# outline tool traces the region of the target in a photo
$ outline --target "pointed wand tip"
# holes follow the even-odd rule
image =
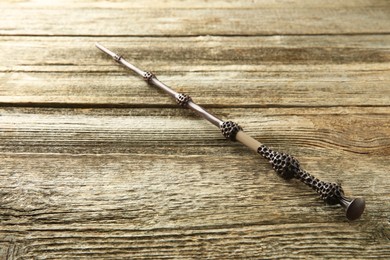
[[[104,46],[97,42],[95,42],[95,47],[96,47],[102,51],[107,53],[107,51],[108,49],[104,47]]]
[[[122,56],[108,49],[99,43],[95,41],[95,45],[98,49],[112,57],[115,61],[125,66],[131,70],[135,72],[142,77],[144,77],[145,72],[138,68],[132,64],[129,63],[122,58]]]
[[[99,48],[97,49],[101,49],[106,48],[99,43],[100,42],[95,42],[95,47]]]
[[[119,59],[119,55],[108,49],[102,45],[100,43],[96,42],[95,45],[98,49],[112,57],[113,59],[117,60]]]

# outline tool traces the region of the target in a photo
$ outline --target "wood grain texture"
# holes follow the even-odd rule
[[[390,88],[390,35],[374,36],[340,36],[336,37],[316,36],[234,37],[146,38],[135,37],[130,39],[114,38],[98,39],[124,55],[130,61],[147,70],[153,70],[162,81],[180,91],[184,91],[192,96],[199,104],[210,106],[384,106],[389,104]],[[113,62],[93,47],[96,38],[84,37],[76,41],[72,38],[18,37],[1,37],[0,46],[4,51],[0,55],[0,59],[8,61],[0,67],[0,76],[7,85],[0,85],[1,96],[0,102],[8,104],[38,103],[44,105],[91,105],[122,106],[173,105],[172,101],[160,92],[154,91],[133,74]],[[164,50],[167,46],[172,49],[168,52]]]
[[[48,257],[102,257],[108,254],[115,257],[132,256],[163,257],[167,255],[186,257],[253,257],[264,254],[270,257],[282,255],[279,250],[273,251],[275,247],[281,247],[288,252],[293,249],[297,255],[308,254],[313,257],[329,256],[353,243],[354,247],[343,251],[343,257],[370,256],[374,251],[388,257],[390,252],[387,246],[387,218],[390,182],[387,176],[390,137],[388,119],[389,113],[385,110],[373,117],[370,109],[357,109],[346,116],[345,111],[324,109],[299,110],[293,109],[245,109],[246,116],[241,118],[242,111],[235,109],[228,118],[239,119],[251,135],[278,148],[288,146],[288,152],[297,155],[308,170],[322,179],[342,181],[347,193],[358,192],[368,200],[367,212],[359,222],[348,223],[339,208],[326,206],[308,189],[297,182],[286,182],[274,175],[267,163],[240,145],[226,142],[213,127],[198,119],[182,120],[183,111],[172,109],[93,110],[87,109],[1,109],[3,130],[1,162],[7,184],[2,187],[2,232],[7,233],[11,229],[18,235],[29,234],[24,246],[24,256],[44,255]],[[365,132],[357,130],[369,119],[376,131],[369,129]],[[368,181],[366,174],[370,172],[376,172]],[[340,236],[350,238],[341,243]],[[299,248],[308,243],[309,248]],[[310,252],[314,246],[318,251]],[[218,109],[219,114],[227,113]]]
[[[354,34],[389,33],[390,24],[388,11],[390,7],[390,3],[386,0],[370,1],[352,1],[348,4],[331,1],[316,3],[312,1],[301,1],[297,4],[293,1],[255,1],[240,1],[236,3],[232,1],[201,1],[191,5],[189,1],[171,1],[167,4],[156,1],[148,1],[135,4],[131,2],[125,3],[119,3],[90,1],[80,4],[75,1],[60,1],[53,6],[51,2],[46,0],[40,5],[34,3],[40,1],[30,1],[18,3],[1,3],[0,15],[4,21],[0,27],[0,35],[45,35],[49,36],[58,35],[125,36],[144,35],[162,36],[181,35],[252,35],[295,34]]]
[[[390,149],[390,6],[388,1],[188,1],[54,1],[39,0],[0,2],[0,259],[283,259],[288,258],[331,259],[390,259],[390,180],[388,176]],[[347,221],[340,207],[325,205],[314,192],[298,181],[286,181],[275,175],[268,162],[238,143],[226,141],[216,128],[189,111],[177,108],[173,101],[109,59],[93,46],[96,40],[119,52],[140,67],[155,72],[161,80],[177,90],[191,95],[195,101],[222,118],[238,122],[249,135],[277,150],[290,153],[299,159],[304,169],[323,180],[341,183],[347,195],[366,197],[367,208],[361,219],[354,222]]]

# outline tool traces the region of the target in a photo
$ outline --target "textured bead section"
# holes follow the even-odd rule
[[[156,77],[152,72],[146,71],[143,76],[143,79],[148,82],[150,82],[153,78],[157,78]]]
[[[286,179],[289,179],[294,178],[300,168],[299,163],[295,158],[290,155],[271,150],[267,146],[263,145],[261,145],[258,149],[258,153],[268,160],[277,174]]]
[[[231,139],[229,140],[235,141],[236,134],[240,131],[243,130],[238,124],[231,121],[226,121],[221,124],[220,128],[223,135],[226,139]]]
[[[268,160],[277,174],[286,179],[296,178],[303,182],[317,192],[323,200],[324,200],[329,204],[335,204],[339,203],[344,193],[340,185],[334,183],[324,182],[313,176],[308,173],[300,167],[299,161],[290,155],[284,153],[280,153],[272,150],[265,145],[261,145],[258,149],[258,153]]]
[[[336,204],[340,202],[340,200],[344,194],[344,193],[341,186],[335,183],[325,182],[321,181],[317,178],[313,176],[305,171],[301,169],[300,168],[299,174],[295,177],[297,178],[317,192],[323,200],[324,200],[329,204]]]
[[[176,102],[182,107],[187,107],[189,101],[192,101],[192,98],[189,96],[185,94],[179,94],[176,98]]]

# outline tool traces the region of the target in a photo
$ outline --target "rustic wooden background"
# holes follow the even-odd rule
[[[390,1],[359,0],[353,1],[190,1],[157,0],[139,1],[21,1],[7,0],[0,4],[0,259],[173,259],[352,258],[390,258],[390,160]],[[162,81],[180,91],[190,94],[194,100],[222,118],[239,122],[248,133],[269,146],[295,155],[306,170],[323,180],[341,182],[347,195],[366,197],[367,210],[359,221],[348,222],[339,206],[325,206],[314,192],[297,181],[285,181],[274,174],[268,163],[242,145],[224,140],[216,128],[189,111],[179,109],[169,97],[149,86],[135,75],[119,66],[93,46],[97,41],[119,52],[143,69],[154,71]]]

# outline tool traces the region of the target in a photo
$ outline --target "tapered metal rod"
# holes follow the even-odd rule
[[[147,71],[143,71],[127,61],[121,56],[106,48],[97,42],[96,47],[110,56],[116,61],[143,77],[146,82],[159,88],[174,98],[181,107],[188,108],[194,111],[214,125],[220,128],[224,137],[233,141],[238,141],[245,145],[262,156],[269,161],[276,173],[284,179],[289,179],[296,178],[316,191],[325,202],[329,204],[339,204],[344,208],[346,216],[349,220],[354,220],[359,218],[365,209],[365,200],[362,198],[349,198],[345,197],[343,189],[339,184],[321,181],[301,168],[299,161],[290,155],[274,151],[245,133],[238,124],[231,121],[223,121],[200,106],[195,103],[190,96],[175,91],[157,79],[153,73]]]
[[[179,93],[175,91],[157,79],[157,78],[153,73],[146,71],[141,70],[132,64],[128,62],[121,56],[115,53],[96,42],[96,47],[107,54],[111,56],[114,60],[128,68],[136,73],[142,77],[150,84],[155,86],[159,88],[174,98],[178,101],[178,103],[191,109],[199,114],[207,120],[219,128],[223,121],[207,111],[202,107],[193,102],[189,96]]]

